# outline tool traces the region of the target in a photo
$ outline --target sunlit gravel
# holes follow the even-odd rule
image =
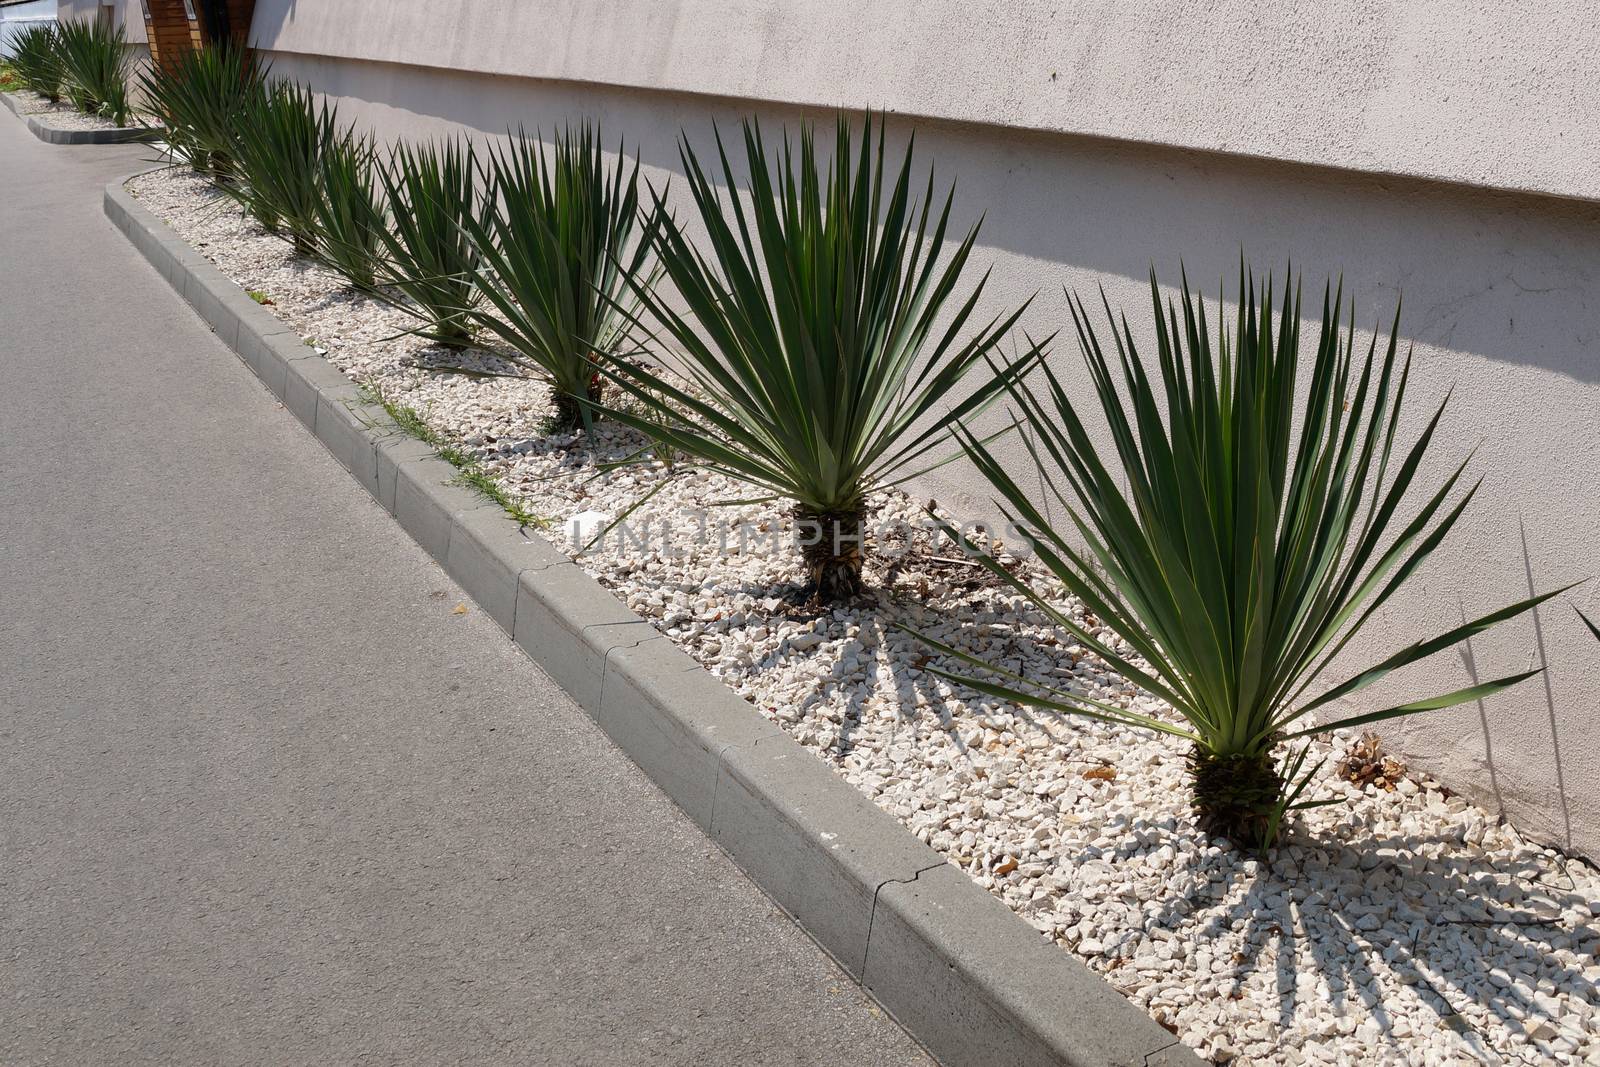
[[[64,100],[58,103],[53,103],[31,92],[23,91],[8,94],[19,106],[21,114],[34,118],[48,127],[68,131],[87,131],[119,128],[115,123],[104,117],[82,113]]]

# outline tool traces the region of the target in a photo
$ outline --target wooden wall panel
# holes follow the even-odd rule
[[[199,27],[187,16],[184,0],[144,0],[145,21],[152,61],[159,64],[171,62],[200,43]]]
[[[196,19],[189,19],[184,0],[144,0],[145,21],[153,62],[165,62],[201,45],[202,41],[215,41],[224,37],[241,46],[247,44],[256,0],[195,0]]]

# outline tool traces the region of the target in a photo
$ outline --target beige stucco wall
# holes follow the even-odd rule
[[[959,178],[958,209],[968,221],[988,211],[976,261],[994,263],[994,305],[1041,293],[1028,325],[1047,331],[1065,319],[1061,288],[1105,285],[1111,300],[1142,314],[1148,264],[1172,279],[1181,256],[1195,278],[1216,279],[1233,270],[1242,248],[1261,265],[1293,261],[1313,277],[1343,271],[1363,323],[1387,318],[1401,290],[1408,308],[1402,332],[1418,346],[1411,428],[1453,383],[1457,392],[1437,466],[1477,444],[1484,487],[1465,525],[1363,643],[1369,654],[1523,595],[1600,571],[1600,322],[1600,206],[1572,198],[1600,198],[1600,60],[1583,44],[1597,11],[1580,4],[1534,18],[1498,6],[1339,2],[1296,10],[1230,3],[980,5],[876,0],[851,5],[658,0],[535,3],[483,0],[450,11],[422,0],[260,0],[253,34],[281,74],[307,80],[384,136],[421,136],[463,128],[487,134],[590,116],[631,141],[657,180],[674,173],[678,129],[707,144],[711,125],[754,113],[775,124],[835,106],[892,108],[942,174]],[[1381,695],[1412,696],[1467,683],[1469,655],[1481,677],[1550,662],[1549,675],[1478,707],[1414,719],[1385,731],[1391,745],[1539,836],[1600,856],[1600,650],[1561,602],[1412,673]],[[986,495],[968,471],[950,467],[919,490],[955,510],[987,513]],[[1075,352],[1062,345],[1055,365],[1081,382]],[[1600,613],[1600,582],[1572,597]]]
[[[1522,4],[1340,0],[1311,4],[1265,5],[1234,0],[1022,0],[997,5],[944,0],[763,0],[485,0],[450,6],[426,0],[259,0],[255,23],[262,41],[281,51],[827,107],[880,107],[909,114],[1053,132],[1067,132],[1577,196],[1600,195],[1600,87],[1594,43],[1600,3]]]
[[[148,45],[148,38],[144,22],[141,0],[64,0],[60,0],[58,7],[58,18],[62,20],[96,16],[102,5],[113,7],[116,20],[125,26],[127,41],[132,44]]]

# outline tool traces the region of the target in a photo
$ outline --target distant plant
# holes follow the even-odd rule
[[[262,95],[245,100],[236,129],[233,149],[241,180],[221,186],[270,232],[282,234],[292,241],[296,254],[309,257],[316,255],[323,155],[338,137],[336,112],[325,104],[316,104],[310,89],[288,82],[276,82]]]
[[[396,144],[386,165],[379,166],[377,173],[383,187],[390,226],[379,234],[383,253],[379,280],[408,299],[407,310],[422,319],[428,337],[451,348],[463,348],[471,342],[471,314],[478,298],[474,280],[480,262],[469,234],[469,225],[483,208],[479,191],[480,165],[472,143],[459,139],[434,145]]]
[[[644,273],[648,244],[638,238],[638,163],[628,164],[619,145],[617,162],[608,174],[598,132],[588,125],[557,133],[548,150],[537,140],[518,134],[509,145],[492,153],[486,168],[491,210],[464,219],[480,264],[472,276],[483,301],[470,315],[471,321],[509,347],[514,362],[553,390],[552,427],[561,431],[577,428],[601,393],[600,358],[616,358],[629,340],[637,292],[648,291],[653,279]]]
[[[10,67],[25,87],[52,102],[60,101],[64,73],[59,35],[55,25],[46,23],[25,26],[12,39],[12,54],[9,61]]]
[[[74,106],[82,113],[104,117],[118,126],[127,126],[130,120],[129,76],[133,58],[127,48],[123,27],[91,18],[61,22],[56,33],[63,74],[62,87]]]
[[[1125,322],[1111,315],[1115,357],[1108,357],[1081,301],[1070,301],[1077,336],[1110,435],[1093,433],[1083,422],[1073,392],[1046,369],[1047,401],[1021,388],[1011,389],[1037,469],[1020,485],[983,442],[963,432],[963,445],[1050,572],[1125,645],[1102,637],[985,554],[983,564],[1112,668],[1172,706],[1183,726],[1013,672],[933,641],[945,653],[1006,678],[1007,685],[976,677],[945,674],[983,692],[1028,705],[1163,733],[1189,741],[1194,804],[1202,829],[1249,849],[1269,845],[1285,812],[1297,808],[1312,773],[1301,775],[1308,748],[1278,758],[1281,746],[1333,730],[1459,705],[1502,691],[1537,671],[1519,673],[1447,693],[1313,724],[1308,718],[1401,669],[1533,607],[1555,593],[1534,596],[1389,653],[1377,663],[1311,697],[1310,688],[1449,533],[1478,490],[1476,484],[1448,503],[1466,468],[1464,461],[1422,499],[1407,499],[1446,406],[1442,402],[1415,443],[1400,455],[1394,449],[1411,362],[1397,363],[1398,313],[1381,360],[1375,337],[1364,360],[1355,356],[1353,327],[1341,338],[1341,295],[1326,295],[1309,381],[1301,380],[1300,295],[1285,284],[1276,332],[1271,282],[1248,281],[1241,265],[1239,307],[1232,335],[1220,322],[1213,345],[1204,304],[1184,285],[1181,303],[1164,305],[1151,275],[1156,358],[1144,361]],[[1068,523],[1047,517],[1057,505]]]
[[[335,138],[321,153],[319,177],[320,191],[315,213],[317,258],[341,273],[357,289],[370,292],[375,288],[386,221],[381,199],[377,194],[372,140],[347,132]]]
[[[948,440],[951,428],[984,408],[1027,371],[1037,350],[1010,362],[999,360],[999,346],[1022,310],[968,328],[988,275],[957,295],[978,227],[944,252],[953,191],[936,211],[932,172],[919,208],[912,186],[913,150],[908,144],[897,172],[885,164],[884,133],[868,115],[855,144],[849,120],[839,118],[830,160],[819,159],[809,124],[800,130],[798,155],[789,139],[771,156],[757,124],[744,124],[746,180],[734,168],[716,135],[726,199],[684,138],[679,151],[705,243],[696,245],[654,189],[651,242],[676,295],[667,298],[640,284],[633,290],[676,352],[658,351],[659,362],[679,373],[672,377],[643,362],[609,362],[604,371],[635,403],[606,408],[617,420],[636,427],[681,457],[755,487],[762,499],[793,501],[810,592],[818,601],[836,601],[862,591],[867,496],[939,464],[928,455]],[[971,371],[990,367],[965,399],[956,395]],[[747,187],[749,207],[736,192]]]
[[[252,111],[267,94],[267,70],[249,51],[228,45],[211,45],[178,53],[140,74],[140,85],[147,112],[164,131],[167,144],[196,170],[222,182],[233,174],[233,155],[240,125],[247,111]]]

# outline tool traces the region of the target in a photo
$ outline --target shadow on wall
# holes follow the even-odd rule
[[[1063,324],[1062,285],[1090,295],[1102,283],[1113,306],[1126,308],[1137,335],[1148,318],[1147,272],[1153,262],[1166,285],[1175,284],[1181,256],[1193,281],[1209,292],[1236,275],[1241,248],[1261,267],[1294,261],[1312,286],[1343,269],[1359,323],[1387,325],[1403,291],[1402,341],[1415,342],[1417,365],[1403,433],[1408,441],[1449,387],[1457,386],[1447,437],[1433,450],[1439,467],[1483,443],[1474,464],[1487,481],[1468,521],[1398,602],[1376,619],[1357,656],[1444,629],[1493,605],[1589,576],[1597,567],[1591,532],[1600,520],[1600,359],[1592,292],[1600,272],[1600,205],[1113,142],[900,119],[892,123],[900,137],[916,128],[922,162],[935,161],[940,181],[958,180],[955,225],[968,226],[986,212],[977,264],[996,264],[986,299],[992,311],[1039,292],[1027,325],[1042,334]],[[1600,668],[1591,637],[1553,612],[1475,639],[1464,662],[1449,657],[1403,680],[1396,693],[1410,697],[1549,662],[1552,674],[1495,698],[1479,715],[1460,708],[1397,725],[1385,735],[1399,751],[1543,837],[1600,855],[1600,826],[1568,802],[1600,789],[1600,726],[1592,715]],[[429,138],[465,128],[493,137],[520,125],[532,131],[587,117],[641,155],[647,178],[658,185],[681,177],[676,138],[684,128],[702,154],[711,150],[713,120],[730,136],[749,108],[739,101],[279,54],[274,69],[340,99],[341,115],[388,137]],[[949,466],[913,489],[964,516],[984,516],[989,493],[969,471]],[[1082,380],[1074,346],[1063,339],[1054,361],[1070,382]],[[773,126],[819,113],[762,107]],[[1001,458],[1016,468],[1025,459],[1019,446]],[[1585,606],[1600,593],[1587,587],[1574,593]]]
[[[1234,282],[1241,245],[1260,269],[1290,261],[1310,282],[1343,273],[1347,292],[1357,298],[1357,324],[1387,326],[1396,301],[1404,294],[1403,339],[1417,343],[1553,371],[1585,383],[1600,383],[1594,291],[1600,259],[1600,205],[1485,191],[1403,178],[1388,178],[1238,157],[1226,157],[1113,142],[1095,142],[1089,152],[1066,159],[1057,140],[1030,134],[1005,140],[990,169],[1005,171],[987,200],[1010,205],[1038,198],[1038,189],[1060,191],[1036,213],[1010,209],[992,214],[984,226],[983,243],[1040,259],[1057,259],[1142,281],[1153,261],[1165,284],[1177,284],[1176,257],[1184,255],[1191,280],[1215,296],[1218,278]]]
[[[968,223],[987,210],[980,245],[1038,261],[1044,267],[1019,291],[1051,290],[1055,264],[1142,282],[1153,263],[1165,282],[1175,283],[1180,256],[1197,284],[1214,295],[1218,279],[1233,279],[1241,247],[1261,267],[1294,261],[1308,279],[1344,273],[1347,289],[1357,297],[1358,322],[1387,321],[1398,295],[1405,294],[1404,336],[1418,343],[1558,372],[1583,383],[1600,383],[1599,327],[1593,305],[1600,255],[1600,205],[1146,145],[902,119],[890,127],[902,137],[914,126],[942,178],[958,178],[957,214]],[[710,115],[735,132],[747,106],[733,100],[451,72],[450,76],[384,64],[279,55],[281,72],[314,79],[317,88],[388,112],[386,127],[411,116],[419,128],[451,122],[492,135],[520,126],[548,128],[585,114],[601,120],[610,136],[626,136],[650,168],[679,171],[675,141],[681,125],[698,145],[711,145]],[[653,109],[678,119],[646,130],[632,121],[646,95]],[[820,115],[792,107],[785,118]]]

